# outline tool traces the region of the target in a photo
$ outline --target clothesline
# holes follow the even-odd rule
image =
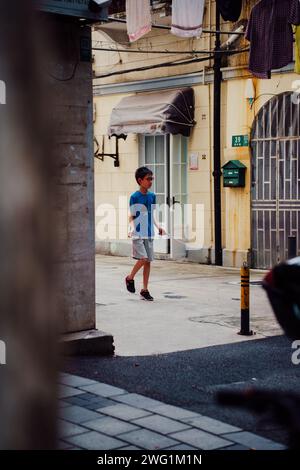
[[[203,32],[203,22],[205,7],[205,0],[172,0],[172,18],[171,27],[162,25],[156,26],[163,29],[170,29],[172,34],[184,38],[200,37]],[[128,36],[130,42],[136,41],[149,32],[152,28],[151,9],[150,0],[126,0],[126,19]],[[217,4],[217,11],[219,11],[225,21],[237,22],[240,16],[242,9],[242,0],[216,0]],[[217,27],[216,32],[212,30],[205,30],[211,34],[228,34],[228,32],[219,31]]]
[[[183,59],[179,59],[162,63],[145,66],[137,68],[128,69],[111,72],[104,74],[99,75],[95,75],[94,78],[105,78],[113,76],[136,72],[145,71],[147,70],[168,67],[172,67],[176,66],[187,65],[206,61],[214,58],[214,54],[210,54],[210,55],[200,58]],[[227,51],[227,55],[232,55],[237,54],[233,51]],[[246,52],[244,51],[237,51],[240,52]],[[196,72],[191,72],[194,73]]]
[[[216,30],[206,29],[201,29],[203,33],[215,35],[217,34],[226,35],[231,35],[233,34],[242,35],[246,34],[242,32],[238,32],[226,31]],[[118,18],[111,16],[112,17],[108,17],[107,22],[112,22],[127,23],[127,20],[125,19]],[[167,30],[171,30],[171,26],[164,25],[160,25],[153,23],[151,23],[152,28],[162,29]]]
[[[150,65],[128,69],[111,72],[99,75],[95,75],[94,78],[105,78],[117,75],[121,75],[123,74],[144,71],[154,69],[167,67],[171,67],[183,65],[187,65],[206,61],[213,58],[213,54],[209,56],[200,58],[183,59],[179,59],[162,63]]]
[[[105,47],[92,47],[92,50],[105,51],[125,53],[135,53],[158,54],[172,54],[176,55],[185,54],[212,54],[219,53],[224,54],[239,53],[248,52],[250,48],[240,49],[234,49],[226,50],[222,49],[206,50],[196,50],[182,51],[178,51],[172,50],[174,51],[166,50],[161,51],[155,50],[128,49],[107,48]]]

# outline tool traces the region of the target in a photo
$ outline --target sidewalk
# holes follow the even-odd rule
[[[92,380],[69,374],[61,374],[59,379],[60,385],[59,403],[60,409],[60,438],[59,445],[60,449],[78,450],[82,449],[95,450],[136,450],[140,449],[155,450],[245,450],[253,449],[258,450],[284,450],[284,446],[270,440],[225,423],[185,409],[166,404],[135,393],[128,393],[126,390]]]
[[[133,260],[127,258],[96,255],[96,283],[97,329],[113,334],[117,356],[140,356],[169,353],[226,344],[230,344],[283,334],[276,321],[265,292],[259,284],[266,272],[251,271],[251,281],[255,282],[250,291],[250,307],[251,327],[257,334],[251,337],[241,336],[237,334],[240,329],[240,270],[181,262],[155,260],[152,265],[149,289],[155,300],[151,302],[141,301],[138,293],[141,286],[141,271],[136,278],[136,294],[129,294],[126,289],[124,279],[133,266]]]

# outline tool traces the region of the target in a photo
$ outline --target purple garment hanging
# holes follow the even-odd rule
[[[299,25],[300,23],[300,0],[291,0],[291,10],[289,18],[289,22],[294,25]]]
[[[288,18],[291,16],[291,0],[262,0],[252,8],[250,17],[246,33],[246,38],[251,44],[250,50],[249,69],[255,77],[266,79],[271,78],[271,73],[272,69],[279,69],[284,67],[293,61],[293,30]]]

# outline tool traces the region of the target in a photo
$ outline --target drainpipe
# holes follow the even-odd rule
[[[213,220],[214,216],[213,197],[213,188],[212,165],[212,156],[213,152],[212,139],[212,86],[208,83],[208,89],[209,111],[209,160],[210,188],[210,250],[213,246],[214,242],[214,227]],[[212,30],[214,25],[212,25],[212,0],[209,0],[209,29]],[[212,50],[212,36],[210,33],[209,38],[209,50]],[[211,264],[211,252],[208,259]],[[210,58],[210,67],[212,64]]]
[[[214,169],[213,173],[214,183],[214,220],[215,242],[215,264],[219,266],[223,265],[222,241],[221,198],[221,84],[222,80],[221,63],[221,54],[216,51],[214,62],[214,125],[213,123],[214,131]],[[216,30],[220,32],[220,12],[217,2],[216,5]],[[215,51],[220,50],[221,42],[220,34],[216,32]]]

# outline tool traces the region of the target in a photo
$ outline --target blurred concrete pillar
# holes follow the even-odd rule
[[[94,206],[93,155],[92,89],[91,62],[81,60],[80,44],[86,41],[90,46],[90,27],[79,27],[79,22],[68,18],[61,18],[58,23],[56,17],[52,21],[52,26],[55,31],[55,52],[48,66],[49,76],[49,83],[55,97],[55,105],[53,117],[55,128],[56,181],[58,201],[57,212],[60,221],[58,229],[58,241],[60,245],[58,264],[60,275],[63,281],[61,292],[64,298],[64,306],[61,317],[62,332],[68,333],[95,328],[95,273]]]
[[[50,449],[56,446],[56,375],[59,368],[58,345],[59,332],[66,333],[65,339],[69,353],[88,352],[108,354],[113,352],[112,337],[95,330],[95,274],[94,209],[92,95],[92,74],[90,57],[90,29],[80,25],[79,20],[34,12],[29,7],[30,1],[17,0],[13,2],[0,2],[0,261],[0,444],[0,449]],[[3,364],[3,351],[7,353]]]
[[[19,0],[12,2],[0,2],[0,79],[3,85],[0,109],[0,300],[0,339],[6,347],[6,365],[0,365],[0,449],[53,449],[56,441],[56,375],[58,367],[57,342],[59,305],[56,304],[54,259],[55,241],[57,237],[57,224],[51,207],[55,205],[56,193],[53,183],[53,167],[54,159],[51,146],[51,129],[46,120],[46,109],[51,109],[52,103],[46,101],[45,90],[39,53],[40,35],[28,1]],[[5,89],[5,100],[2,96]]]
[[[96,330],[95,287],[95,233],[93,127],[92,66],[91,55],[91,28],[80,24],[77,19],[47,15],[48,26],[55,41],[50,61],[47,65],[49,88],[55,99],[53,112],[53,121],[55,128],[55,155],[57,198],[56,213],[59,220],[57,238],[60,248],[58,252],[57,264],[62,310],[60,314],[61,322],[61,330],[64,334],[63,339],[64,351],[70,354],[113,354],[113,339],[111,335]]]

